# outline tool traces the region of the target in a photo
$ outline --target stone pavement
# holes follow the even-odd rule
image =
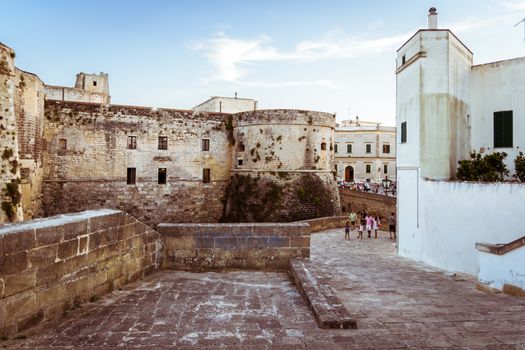
[[[19,348],[91,348],[96,349],[116,347],[170,348],[251,348],[382,349],[424,349],[429,348],[466,349],[525,349],[525,299],[502,295],[485,294],[475,289],[475,279],[464,276],[450,277],[440,271],[396,256],[394,243],[383,232],[379,240],[369,239],[345,241],[343,230],[331,230],[312,235],[312,259],[326,275],[331,276],[331,285],[353,316],[357,317],[358,330],[319,330],[311,313],[286,274],[242,271],[194,273],[179,271],[164,271],[156,273],[119,291],[71,312],[53,324],[42,325],[25,334],[27,339],[0,341],[0,346]]]

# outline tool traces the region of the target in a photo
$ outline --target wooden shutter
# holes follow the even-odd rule
[[[499,112],[494,112],[494,147],[497,148],[509,147],[513,147],[513,111],[501,111]]]

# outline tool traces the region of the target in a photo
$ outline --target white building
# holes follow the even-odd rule
[[[507,183],[485,184],[481,183],[451,182],[455,177],[459,159],[468,159],[471,151],[485,152],[503,151],[508,154],[507,167],[513,172],[515,156],[525,147],[525,57],[480,65],[473,65],[473,53],[448,29],[438,29],[436,8],[430,8],[429,27],[416,32],[397,52],[397,154],[399,254],[417,260],[448,270],[483,276],[482,281],[501,288],[499,277],[490,278],[480,269],[482,256],[475,248],[475,242],[508,243],[524,235],[525,229],[522,219],[525,215],[525,184]],[[525,288],[524,272],[508,283]],[[525,267],[525,246],[520,253]]]
[[[197,111],[209,112],[228,113],[236,113],[241,112],[252,111],[257,110],[257,101],[252,99],[244,98],[238,98],[236,92],[235,97],[228,97],[214,96],[200,104],[192,108]]]
[[[396,140],[395,136],[396,132],[395,127],[382,126],[381,123],[361,121],[357,116],[355,120],[345,120],[335,129],[334,144],[335,168],[338,179],[348,182],[358,182],[365,181],[378,183],[387,176],[393,180],[396,176],[395,147]]]

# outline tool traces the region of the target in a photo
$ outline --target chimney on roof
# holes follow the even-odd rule
[[[431,7],[429,10],[428,19],[428,29],[438,29],[437,22],[437,10],[435,7]]]

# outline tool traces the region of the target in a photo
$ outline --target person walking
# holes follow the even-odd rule
[[[352,211],[349,216],[351,227],[352,232],[355,228],[355,227],[357,220],[357,213],[356,215],[355,211]]]
[[[390,239],[396,239],[396,218],[394,212],[391,212],[391,213],[388,219]],[[393,238],[392,237],[393,235]]]
[[[375,239],[379,238],[378,237],[378,230],[380,225],[381,225],[380,221],[379,216],[376,215],[373,219],[373,229],[375,233]]]
[[[368,232],[368,238],[371,238],[371,234],[373,218],[371,215],[366,215],[365,219],[367,234]]]
[[[363,233],[364,229],[365,231],[366,223],[366,217],[365,213],[362,213],[360,220],[358,232],[358,238],[362,239]]]
[[[348,221],[346,221],[345,226],[345,239],[350,239],[350,222]]]

